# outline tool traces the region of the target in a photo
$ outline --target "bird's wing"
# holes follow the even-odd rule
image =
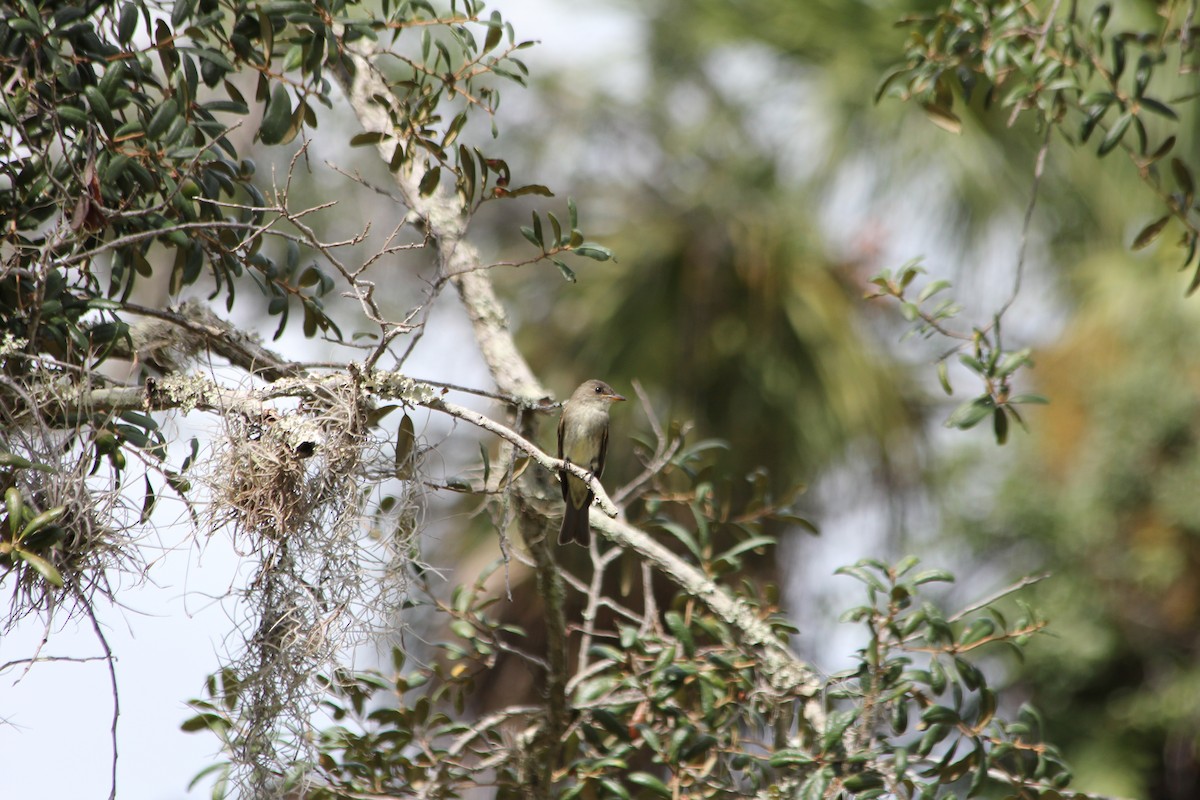
[[[593,472],[596,478],[601,478],[604,469],[608,438],[608,427],[606,424],[602,432],[600,442],[599,451],[595,460],[595,465]]]
[[[563,459],[564,455],[564,431],[565,409],[560,418],[557,431],[558,446],[557,453],[559,459]],[[561,469],[559,473],[561,490],[564,501],[570,502],[570,491],[568,479],[568,472]]]

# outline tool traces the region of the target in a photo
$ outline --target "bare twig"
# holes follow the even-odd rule
[[[115,671],[115,658],[97,618],[93,607],[86,597],[81,593],[77,592],[78,597],[84,608],[86,613],[92,624],[93,630],[104,653],[104,657],[108,670],[113,702],[113,711],[110,732],[112,759],[111,760],[111,778],[109,800],[115,800],[117,792],[117,778],[118,744],[117,736],[120,711],[119,691]]]

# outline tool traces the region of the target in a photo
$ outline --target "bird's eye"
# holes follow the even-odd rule
[[[602,387],[598,386],[597,385],[594,389],[594,390],[597,394],[601,394],[603,392]]]

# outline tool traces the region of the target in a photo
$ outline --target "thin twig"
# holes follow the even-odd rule
[[[946,620],[952,623],[960,620],[972,613],[988,606],[1003,598],[1028,586],[1033,585],[1051,577],[1051,573],[1041,573],[1041,574],[1026,576],[1015,582],[999,590],[993,594],[962,609],[951,616]]]
[[[77,592],[103,651],[109,674],[113,701],[113,711],[110,732],[112,758],[111,763],[111,779],[109,800],[116,800],[117,788],[118,739],[118,723],[120,712],[119,692],[115,668],[115,659],[103,631],[95,614],[94,608],[82,594]]]

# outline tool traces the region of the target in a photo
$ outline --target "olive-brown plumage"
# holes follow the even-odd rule
[[[598,380],[589,380],[578,387],[564,406],[558,428],[558,458],[588,469],[597,478],[601,477],[604,467],[607,446],[610,408],[613,403],[626,400],[607,384]],[[573,542],[587,547],[590,540],[589,510],[595,496],[586,483],[565,470],[560,470],[560,479],[565,507],[559,543]]]

